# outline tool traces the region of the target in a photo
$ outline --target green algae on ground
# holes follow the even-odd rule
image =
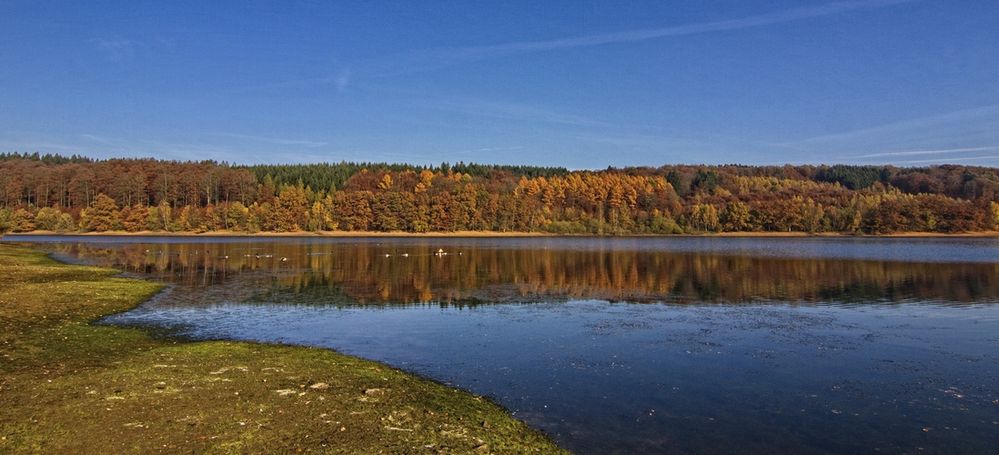
[[[91,325],[91,321],[103,315],[127,310],[156,293],[162,286],[148,281],[120,278],[110,269],[60,264],[31,249],[0,244],[0,452],[76,453],[85,452],[136,453],[159,452],[231,453],[308,452],[345,453],[555,453],[562,452],[544,436],[531,429],[488,400],[379,364],[321,349],[234,342],[186,342],[153,338],[143,330]]]

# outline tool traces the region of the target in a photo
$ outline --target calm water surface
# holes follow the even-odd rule
[[[60,258],[110,265],[173,284],[169,290],[135,310],[106,319],[112,324],[161,326],[188,337],[257,340],[322,346],[384,362],[493,398],[519,417],[577,453],[997,453],[999,432],[999,241],[984,239],[827,239],[649,238],[403,239],[19,238],[7,240],[44,242]]]

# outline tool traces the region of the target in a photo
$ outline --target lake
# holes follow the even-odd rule
[[[60,259],[115,266],[131,274],[171,283],[167,291],[132,311],[106,318],[103,323],[152,327],[195,339],[236,339],[330,347],[344,353],[376,360],[494,399],[519,418],[551,435],[560,445],[579,453],[995,453],[999,436],[999,242],[993,239],[805,238],[390,238],[28,237],[8,236],[5,241],[41,243]]]

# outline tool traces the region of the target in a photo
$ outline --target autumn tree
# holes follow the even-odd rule
[[[750,230],[750,215],[748,206],[744,203],[740,201],[734,201],[727,204],[720,217],[723,229],[727,231],[738,232]]]
[[[81,212],[80,225],[84,230],[101,232],[120,228],[121,224],[121,220],[117,205],[113,199],[103,193],[101,193],[96,196],[92,205]]]
[[[67,214],[62,212],[56,208],[50,207],[42,207],[34,216],[34,221],[35,229],[53,231],[65,231],[74,229],[72,218]]]
[[[186,232],[191,231],[194,224],[192,221],[193,216],[192,213],[192,207],[189,205],[185,205],[178,212],[171,225],[171,230],[175,231]]]
[[[147,208],[146,225],[146,229],[154,231],[167,231],[172,230],[173,224],[173,211],[171,206],[165,200],[160,202],[158,206]]]
[[[717,231],[720,227],[719,217],[717,210],[713,205],[707,204],[695,204],[691,209],[687,223],[693,231]]]
[[[373,213],[370,203],[373,195],[369,192],[365,191],[360,191],[352,192],[342,191],[335,194],[333,198],[333,207],[334,219],[340,228],[351,231],[359,231],[368,230],[374,220]]]
[[[307,225],[308,205],[305,188],[300,184],[296,185],[288,185],[281,188],[279,196],[275,199],[271,223],[276,231],[283,232],[298,231]]]
[[[10,216],[8,222],[9,230],[13,232],[29,232],[36,229],[35,216],[31,212],[24,208],[15,209]]]
[[[122,226],[126,231],[133,232],[141,231],[147,228],[147,221],[149,213],[148,206],[137,204],[133,206],[123,208],[121,215],[122,220],[121,222]]]
[[[323,198],[314,202],[313,203],[309,213],[308,230],[313,231],[319,231],[336,230],[338,225],[333,215],[333,208],[334,204],[332,196],[328,195]]]
[[[237,231],[246,230],[249,217],[249,210],[242,202],[236,201],[226,207],[221,211],[223,228],[227,230],[232,230]]]

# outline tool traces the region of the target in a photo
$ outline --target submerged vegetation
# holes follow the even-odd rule
[[[668,166],[581,171],[531,166],[491,166],[462,163],[429,167],[379,163],[357,163],[243,166],[212,162],[179,162],[144,159],[94,160],[78,157],[0,154],[0,231],[220,231],[401,231],[412,232],[501,231],[606,234],[667,234],[713,232],[833,232],[879,234],[908,231],[948,233],[995,230],[999,219],[999,169],[950,165],[917,168],[882,166]]]
[[[491,452],[559,452],[559,448],[487,400],[378,364],[320,349],[231,342],[187,342],[153,337],[143,330],[93,325],[89,322],[106,314],[127,310],[162,288],[153,282],[116,277],[116,270],[56,263],[35,250],[0,244],[0,403],[0,452],[77,453],[101,449],[112,453],[187,452],[239,453],[254,452],[414,453]]]

